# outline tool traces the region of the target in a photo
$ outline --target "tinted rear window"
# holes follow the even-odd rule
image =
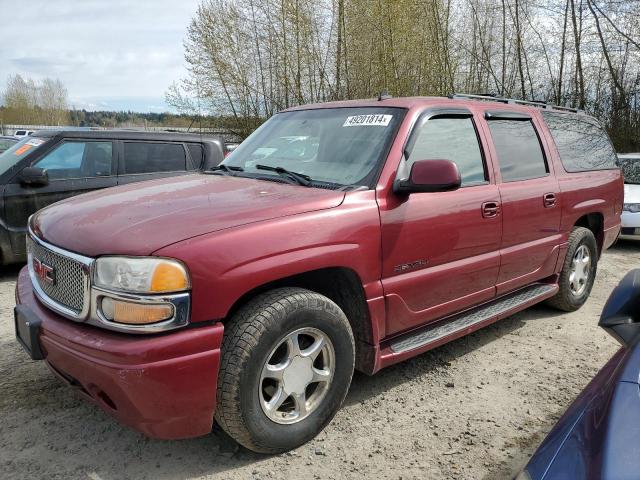
[[[543,112],[543,117],[552,135],[564,167],[569,172],[576,172],[594,170],[613,169],[617,168],[615,152],[606,132],[596,120],[587,116],[547,112]]]
[[[186,157],[184,148],[182,144],[162,143],[130,142],[125,142],[124,147],[124,174],[131,174],[182,171],[186,171]]]
[[[547,175],[548,171],[538,136],[530,120],[503,120],[498,119],[488,121],[497,154],[503,183],[508,182],[538,178]]]

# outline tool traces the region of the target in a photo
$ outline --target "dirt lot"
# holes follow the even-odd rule
[[[596,326],[598,315],[611,290],[628,270],[640,264],[640,243],[622,242],[605,254],[599,266],[598,277],[590,300],[580,311],[565,315],[540,305],[448,345],[370,377],[356,375],[344,406],[332,423],[316,440],[288,454],[273,457],[256,455],[237,447],[220,433],[188,441],[152,441],[121,426],[101,411],[77,398],[72,391],[58,382],[42,362],[30,362],[15,342],[12,324],[13,292],[17,268],[0,273],[0,477],[4,479],[98,479],[293,478],[357,478],[376,475],[381,478],[452,478],[477,479],[512,478],[575,396],[615,351],[618,345]]]

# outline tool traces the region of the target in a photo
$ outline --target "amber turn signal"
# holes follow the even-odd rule
[[[169,304],[153,304],[137,303],[113,299],[108,297],[104,297],[101,302],[101,310],[104,316],[107,320],[119,323],[137,325],[151,324],[170,319],[173,315],[173,307]]]
[[[160,262],[155,268],[151,280],[150,291],[155,293],[164,292],[170,292],[187,290],[190,286],[188,277],[186,271],[180,264],[172,262]]]

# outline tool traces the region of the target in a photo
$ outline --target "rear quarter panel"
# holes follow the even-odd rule
[[[562,193],[563,211],[561,226],[561,230],[568,238],[568,233],[579,218],[589,213],[600,213],[603,217],[604,239],[598,239],[600,244],[606,249],[615,239],[621,220],[623,189],[622,177],[618,170],[602,170],[596,171],[573,173],[569,174],[565,172],[559,176],[559,186]]]
[[[621,223],[621,218],[624,189],[623,179],[620,169],[600,170],[577,172],[568,172],[563,165],[552,136],[545,123],[542,115],[538,109],[531,109],[531,114],[537,117],[540,134],[550,156],[549,160],[552,164],[557,178],[560,192],[560,204],[562,211],[560,229],[562,247],[566,245],[571,230],[579,219],[585,215],[595,213],[602,215],[604,231],[602,237],[597,239],[602,250],[606,249],[614,242],[618,235]],[[564,259],[564,248],[558,262],[561,266]]]

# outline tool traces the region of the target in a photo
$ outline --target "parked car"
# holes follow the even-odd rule
[[[93,190],[152,179],[183,175],[215,166],[223,159],[223,144],[219,139],[197,135],[141,132],[135,131],[94,131],[84,130],[54,131],[37,131],[0,155],[0,198],[4,206],[0,211],[0,264],[25,262],[27,257],[25,241],[28,217],[41,208],[63,199]]]
[[[233,142],[228,142],[226,143],[225,144],[225,157],[233,151],[239,146],[239,143]]]
[[[4,136],[0,136],[0,153],[4,152],[5,151],[18,142],[18,139],[14,138],[15,137]]]
[[[624,189],[624,203],[623,207],[621,237],[624,238],[640,238],[640,153],[636,154],[618,154],[618,160],[622,170],[625,184]]]
[[[33,359],[45,359],[54,372],[120,421],[152,437],[174,439],[208,434],[215,419],[232,438],[253,451],[269,453],[286,451],[311,439],[329,423],[347,394],[354,368],[369,374],[453,340],[543,300],[563,310],[576,310],[589,298],[600,253],[611,245],[619,234],[624,185],[613,148],[603,128],[588,115],[508,100],[455,98],[407,98],[353,101],[301,106],[276,114],[232,152],[214,172],[118,187],[65,200],[32,216],[29,228],[29,262],[17,279],[16,333]]]
[[[612,293],[603,310],[599,324],[621,343],[622,347],[594,378],[569,408],[539,447],[517,480],[594,479],[636,480],[640,470],[640,411],[640,269],[628,273]]]
[[[25,137],[32,135],[35,132],[32,130],[26,130],[20,129],[22,130],[16,130],[14,134],[14,137],[19,139]]]

